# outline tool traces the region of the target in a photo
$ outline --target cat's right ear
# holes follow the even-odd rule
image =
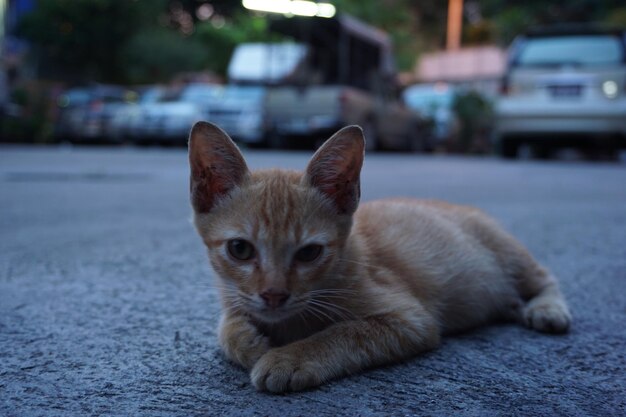
[[[364,140],[362,128],[356,126],[348,126],[338,131],[320,147],[310,160],[303,180],[317,189],[332,201],[340,214],[353,214],[358,205],[360,197],[360,173],[364,157]]]
[[[189,141],[190,183],[190,194],[192,206],[197,213],[206,213],[210,211],[218,200],[226,195],[235,187],[241,184],[249,175],[249,171],[242,155],[238,148],[226,133],[215,125],[207,122],[196,122],[191,131]]]

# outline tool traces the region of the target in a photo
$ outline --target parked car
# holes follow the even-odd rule
[[[156,142],[166,144],[186,144],[191,126],[197,121],[209,120],[211,110],[221,98],[223,87],[219,85],[209,84],[191,84],[183,87],[166,90],[155,102],[146,104],[141,110],[141,124],[134,127],[132,131],[133,140],[138,143]]]
[[[115,109],[109,123],[106,128],[107,137],[114,141],[119,142],[130,141],[135,133],[141,126],[143,122],[143,112],[146,106],[159,100],[163,93],[164,89],[159,86],[152,86],[137,89],[129,95],[133,98],[122,105]]]
[[[457,141],[460,125],[459,120],[453,108],[457,91],[453,86],[445,83],[438,83],[434,84],[417,84],[407,87],[403,93],[403,98],[408,107],[424,117],[432,124],[432,134],[431,139],[427,145],[430,149],[440,148]]]
[[[60,94],[56,101],[58,113],[55,122],[53,136],[58,141],[71,140],[78,136],[78,130],[80,126],[80,120],[74,114],[74,110],[89,103],[91,96],[88,88],[73,88],[67,90]]]
[[[128,96],[129,90],[123,87],[108,85],[97,85],[90,87],[69,89],[58,98],[57,103],[60,109],[55,128],[55,137],[59,140],[65,140],[81,142],[89,142],[104,141],[108,140],[106,133],[108,124],[118,108],[125,105]]]
[[[552,150],[561,146],[573,146],[594,149],[601,147],[613,153],[626,144],[626,32],[622,30],[607,30],[585,27],[555,27],[530,32],[518,37],[511,46],[507,72],[504,78],[501,95],[496,105],[496,144],[502,157],[515,158],[521,145],[531,145],[534,152],[539,156],[549,156]]]
[[[220,99],[216,101],[209,111],[209,120],[218,125],[228,133],[234,140],[253,146],[266,146],[268,142],[267,122],[265,114],[265,103],[267,91],[267,87],[256,85],[228,85],[223,88]]]

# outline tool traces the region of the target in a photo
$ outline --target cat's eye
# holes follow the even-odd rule
[[[317,244],[310,244],[301,248],[295,253],[294,258],[296,261],[303,262],[311,262],[317,259],[321,254],[324,246]]]
[[[241,239],[233,239],[228,241],[227,246],[228,251],[230,255],[234,258],[238,260],[245,261],[252,259],[255,255],[255,249],[253,245],[249,242],[245,240]]]

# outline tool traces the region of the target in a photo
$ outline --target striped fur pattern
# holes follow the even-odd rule
[[[250,172],[238,148],[226,134],[213,124],[201,122],[195,125],[190,135],[191,197],[196,228],[208,249],[209,260],[219,278],[222,308],[218,339],[227,358],[250,370],[252,383],[260,390],[275,392],[307,389],[372,366],[401,361],[438,346],[441,335],[462,331],[497,320],[513,320],[541,332],[561,333],[569,330],[570,314],[554,277],[515,240],[479,210],[440,202],[408,199],[388,199],[359,204],[360,189],[359,176],[363,159],[364,139],[360,128],[354,126],[341,129],[316,152],[303,173],[276,169]]]

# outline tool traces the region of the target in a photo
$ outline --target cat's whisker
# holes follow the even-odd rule
[[[345,300],[349,298],[350,297],[342,295],[324,294],[313,294],[312,293],[311,298],[334,301]]]
[[[317,318],[323,322],[327,320],[334,324],[337,320],[332,317],[321,309],[310,304],[307,307],[306,311],[312,314],[317,317]]]
[[[297,313],[301,320],[307,327],[310,330],[308,331],[312,331],[313,329],[311,325],[307,319],[306,312],[306,310],[304,309],[299,309]]]
[[[328,307],[329,309],[333,309],[339,311],[343,311],[352,316],[354,316],[354,314],[348,309],[342,306],[325,301],[317,299],[313,299],[315,300],[313,301],[319,305],[322,305]]]
[[[381,267],[376,265],[360,262],[344,258],[339,258],[339,260],[343,262],[347,262],[373,269],[378,269],[378,270],[382,269]]]
[[[338,300],[345,300],[350,298],[357,292],[355,291],[351,290],[331,289],[328,290],[313,290],[308,292],[307,294],[309,298],[312,298],[317,300],[321,299]]]
[[[241,307],[239,306],[228,306],[223,309],[230,314],[239,313],[243,310],[245,310]]]
[[[307,293],[312,294],[343,294],[350,295],[355,294],[358,292],[355,290],[339,288],[336,289],[330,288],[328,289],[324,289],[312,290]]]
[[[339,319],[344,320],[349,320],[352,318],[347,315],[336,306],[332,304],[320,301],[320,300],[311,299],[309,302],[309,306],[315,307],[319,312],[324,313],[328,317],[334,322],[336,322],[336,319],[332,319],[329,315],[336,315]]]

